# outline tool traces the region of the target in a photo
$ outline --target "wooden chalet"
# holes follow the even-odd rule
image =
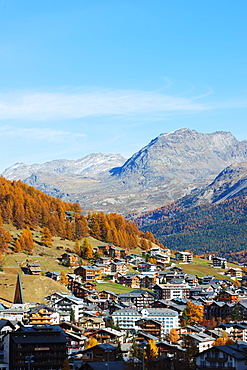
[[[132,288],[140,288],[141,279],[140,276],[136,275],[137,274],[133,274],[129,273],[131,274],[123,274],[125,275],[120,274],[117,276],[116,281],[118,283],[124,286]]]
[[[150,334],[156,337],[161,337],[162,330],[162,324],[159,322],[155,320],[151,319],[140,319],[135,322],[135,325],[140,327],[140,328],[142,332]]]
[[[83,362],[95,361],[99,362],[103,362],[108,363],[105,361],[115,361],[116,359],[116,355],[117,347],[107,343],[102,343],[97,345],[83,350],[79,350],[76,355],[80,355]]]
[[[66,253],[62,254],[61,258],[62,258],[61,260],[63,264],[63,265],[68,266],[74,267],[78,265],[79,265],[79,256],[77,254],[73,253]]]
[[[102,291],[98,293],[100,299],[115,300],[117,299],[118,295],[118,294],[111,291],[105,290]]]
[[[40,264],[38,262],[34,262],[32,263],[28,263],[27,266],[26,271],[27,269],[27,274],[32,275],[38,275],[42,272]]]
[[[79,275],[80,275],[83,281],[85,282],[89,281],[93,281],[97,279],[101,279],[102,277],[102,273],[101,269],[94,266],[80,266],[74,270],[74,274]]]
[[[216,298],[216,301],[219,302],[234,303],[238,302],[238,294],[234,292],[227,290],[225,291],[223,291],[219,292]]]
[[[72,293],[75,296],[79,298],[85,299],[88,298],[91,293],[90,293],[89,289],[85,288],[85,287],[82,283],[75,280],[70,280],[69,283],[68,288]]]
[[[104,317],[99,317],[93,316],[91,317],[84,317],[80,319],[80,326],[87,330],[90,329],[98,330],[104,328],[105,328],[105,322],[103,318]]]
[[[85,335],[89,338],[94,338],[100,343],[110,343],[115,344],[117,339],[121,344],[123,341],[123,333],[120,331],[109,328],[100,328],[102,329],[95,330],[91,332],[85,332]]]

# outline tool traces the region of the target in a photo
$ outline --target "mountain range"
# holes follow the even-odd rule
[[[119,154],[107,154],[95,153],[76,160],[55,160],[42,164],[30,164],[18,163],[5,170],[2,174],[5,178],[12,180],[20,180],[39,189],[52,196],[59,197],[64,201],[79,202],[84,210],[114,212],[133,217],[168,204],[178,201],[177,206],[186,206],[209,202],[219,202],[236,193],[246,186],[247,141],[239,141],[229,132],[220,131],[215,133],[205,134],[185,128],[161,134],[127,160]]]

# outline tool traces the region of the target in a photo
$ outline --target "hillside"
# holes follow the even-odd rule
[[[90,236],[94,237],[102,242],[111,243],[123,248],[132,249],[147,243],[157,242],[151,233],[144,234],[139,231],[135,223],[127,221],[121,216],[115,213],[106,215],[102,212],[99,213],[91,212],[85,217],[78,203],[65,203],[60,200],[47,195],[38,190],[19,181],[9,181],[2,177],[0,179],[0,226],[2,223],[6,225],[12,224],[17,229],[21,231],[17,236],[6,231],[6,227],[0,227],[0,249],[0,254],[4,253],[11,244],[12,251],[17,252],[23,251],[32,252],[34,246],[34,236],[38,229],[40,240],[35,242],[42,246],[50,246],[52,243],[52,237],[57,237],[73,241]]]
[[[204,204],[188,209],[178,208],[170,206],[170,212],[166,207],[166,215],[160,213],[157,217],[157,221],[141,228],[144,231],[151,231],[159,241],[169,248],[179,250],[184,250],[189,249],[198,254],[205,254],[215,253],[221,256],[227,257],[229,260],[247,262],[247,241],[246,237],[247,229],[247,199],[246,195],[241,195],[230,199],[217,204]],[[157,209],[156,215],[159,213]]]

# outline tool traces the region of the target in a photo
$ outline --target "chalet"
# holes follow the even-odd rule
[[[13,305],[9,308],[5,308],[0,306],[0,316],[1,318],[6,320],[19,322],[24,323],[24,324],[28,322],[28,317],[29,317],[28,313],[28,309],[26,305],[27,304],[11,304]]]
[[[137,268],[140,273],[141,272],[155,271],[157,269],[156,265],[149,262],[142,262],[137,265]]]
[[[119,274],[115,277],[115,281],[120,284],[127,287],[132,288],[140,288],[140,284],[141,280],[139,276],[134,273],[129,273],[125,274]]]
[[[233,310],[235,306],[235,303],[221,302],[213,302],[212,304],[208,305],[205,306],[205,315],[207,320],[211,320],[213,318],[220,318],[223,320],[227,318],[231,317]]]
[[[227,290],[221,290],[223,291],[219,292],[216,298],[216,301],[221,302],[231,303],[235,303],[238,302],[238,294],[235,293],[235,292]]]
[[[146,273],[143,273],[138,275],[140,279],[140,288],[145,289],[153,289],[154,285],[156,284],[158,279],[156,274],[150,274],[150,275]]]
[[[60,319],[59,313],[50,307],[46,305],[38,305],[38,306],[30,308],[29,313],[28,311],[29,319],[29,325],[41,326],[50,325],[58,325],[59,323],[59,317]]]
[[[102,343],[95,346],[82,350],[78,351],[77,354],[80,354],[83,361],[84,362],[95,361],[99,362],[114,361],[116,360],[116,355],[117,347],[107,343]]]
[[[95,330],[89,333],[85,333],[85,335],[89,338],[94,338],[100,343],[110,343],[114,344],[117,341],[121,343],[123,342],[123,339],[124,333],[118,330],[113,329],[109,328],[100,328],[102,329]]]
[[[193,261],[193,254],[189,252],[179,252],[175,253],[175,259],[178,261],[182,261],[184,263],[192,263]]]
[[[158,321],[151,319],[144,319],[146,318],[138,320],[135,323],[135,325],[139,327],[142,332],[150,334],[158,338],[161,337],[162,329],[162,325],[160,321]]]
[[[110,272],[115,273],[123,273],[123,274],[127,272],[127,266],[125,262],[115,262],[113,261],[110,265]]]
[[[112,257],[108,256],[100,256],[102,257],[98,257],[96,261],[96,263],[109,265],[112,261]]]
[[[82,276],[81,277],[84,282],[97,280],[98,279],[100,280],[102,277],[102,270],[94,266],[80,266],[74,270],[74,274],[78,275]]]
[[[170,300],[171,300],[175,298],[189,298],[190,294],[190,286],[186,283],[184,284],[156,284],[153,289],[157,300],[161,299]]]
[[[98,250],[98,252],[102,254],[103,255],[108,255],[111,247],[112,246],[114,245],[106,244],[104,245],[99,245],[97,246]]]
[[[126,249],[116,247],[112,247],[111,245],[109,252],[110,255],[114,258],[125,258],[128,253],[128,250]]]
[[[246,321],[247,319],[247,301],[245,298],[244,300],[240,300],[238,303],[238,306],[242,319]]]
[[[2,365],[3,370],[4,368],[5,370],[4,363],[4,338],[7,333],[14,331],[21,326],[19,325],[21,324],[16,325],[15,324],[8,320],[2,319],[0,319],[0,370]],[[6,364],[5,363],[6,369],[8,369],[8,365]]]
[[[199,284],[199,282],[197,276],[194,274],[190,274],[185,277],[185,282],[187,282],[191,288],[197,287]]]
[[[111,291],[105,290],[101,291],[98,294],[100,299],[116,300],[118,296],[118,294]]]
[[[80,326],[87,330],[90,329],[98,330],[104,328],[105,328],[105,322],[103,318],[102,317],[98,317],[94,316],[96,317],[82,317],[80,320]]]
[[[61,262],[64,264],[62,265],[74,267],[78,265],[79,265],[79,256],[77,254],[73,253],[64,253],[65,254],[62,254],[61,258]]]
[[[196,355],[196,369],[205,370],[210,370],[216,368],[222,368],[240,370],[244,370],[246,367],[246,358],[247,346],[244,344],[238,344],[234,345],[215,346],[204,351]]]
[[[72,293],[74,296],[79,298],[84,299],[90,296],[91,292],[90,293],[89,289],[85,288],[83,284],[82,283],[77,281],[78,280],[69,280],[69,283],[68,288]]]
[[[110,264],[97,263],[96,262],[93,266],[99,269],[100,269],[102,274],[107,274],[111,273],[111,269]]]
[[[213,279],[214,281],[215,277],[214,275],[205,275],[202,277],[198,277],[199,283],[200,284],[207,284],[212,282]]]
[[[81,334],[67,331],[66,333],[67,345],[67,354],[70,355],[74,355],[75,351],[77,351],[81,349],[84,349],[85,345],[86,342],[88,338]]]
[[[162,253],[163,249],[160,247],[153,247],[151,248],[150,248],[149,252],[151,256],[155,256],[159,253]]]
[[[136,343],[140,345],[140,344],[144,344],[145,342],[145,344],[150,340],[155,340],[156,342],[158,341],[158,337],[154,336],[155,335],[150,334],[146,331],[147,332],[142,331],[138,331],[135,335],[135,339]]]
[[[241,278],[243,273],[242,269],[238,268],[230,268],[225,274],[233,278]]]
[[[38,275],[42,272],[40,264],[36,262],[32,262],[34,263],[29,263],[28,262],[27,267],[26,269],[28,274],[31,275]]]
[[[90,291],[96,291],[96,283],[88,281],[89,282],[86,282],[83,284],[85,288],[86,288]]]
[[[166,269],[166,264],[168,263],[162,260],[156,260],[156,270],[162,270],[162,271]]]
[[[151,292],[143,290],[137,290],[126,293],[123,293],[119,295],[117,299],[120,304],[123,303],[130,302],[136,307],[149,307],[153,304],[155,300],[155,296]]]
[[[226,269],[227,267],[227,260],[224,258],[219,257],[215,256],[213,256],[212,259],[212,267],[217,268],[221,268]]]
[[[188,337],[193,340],[198,349],[198,351],[199,353],[207,349],[212,347],[215,340],[213,337],[205,333],[201,332],[199,333],[193,334],[189,334]]]
[[[82,335],[84,333],[85,329],[77,324],[71,323],[72,322],[61,321],[59,325],[65,332],[73,332],[79,335]]]
[[[246,342],[247,338],[247,326],[246,324],[232,323],[223,323],[214,328],[217,330],[221,330],[222,332],[226,332],[230,339],[234,340],[235,341],[239,340],[244,341]]]
[[[60,276],[61,272],[60,271],[58,272],[54,271],[50,271],[46,273],[46,276],[56,281],[59,281],[60,280]]]
[[[82,299],[78,298],[74,296],[64,295],[63,297],[52,303],[52,307],[57,311],[59,312],[61,318],[65,321],[70,321],[70,315],[72,310],[73,310],[75,319],[75,321],[79,321],[82,316],[83,318],[85,307],[85,301]]]
[[[199,327],[195,325],[186,325],[179,328],[177,331],[180,336],[185,336],[193,334],[198,334],[202,331],[202,327]]]

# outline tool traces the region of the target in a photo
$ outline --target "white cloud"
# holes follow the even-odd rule
[[[182,112],[193,113],[210,109],[210,107],[194,101],[199,97],[192,98],[188,98],[166,95],[159,92],[147,92],[131,90],[89,89],[82,88],[72,91],[68,89],[56,92],[42,92],[28,91],[4,94],[0,94],[0,119],[40,120],[53,119],[75,119],[97,115],[114,115],[125,116],[142,115],[156,113],[169,113]]]
[[[74,133],[62,130],[55,130],[47,128],[14,128],[11,126],[1,126],[0,129],[0,133],[1,137],[17,137],[27,139],[31,139],[44,141],[49,142],[63,142],[68,140],[69,139],[75,139],[79,137],[84,137],[87,135],[76,133]]]

